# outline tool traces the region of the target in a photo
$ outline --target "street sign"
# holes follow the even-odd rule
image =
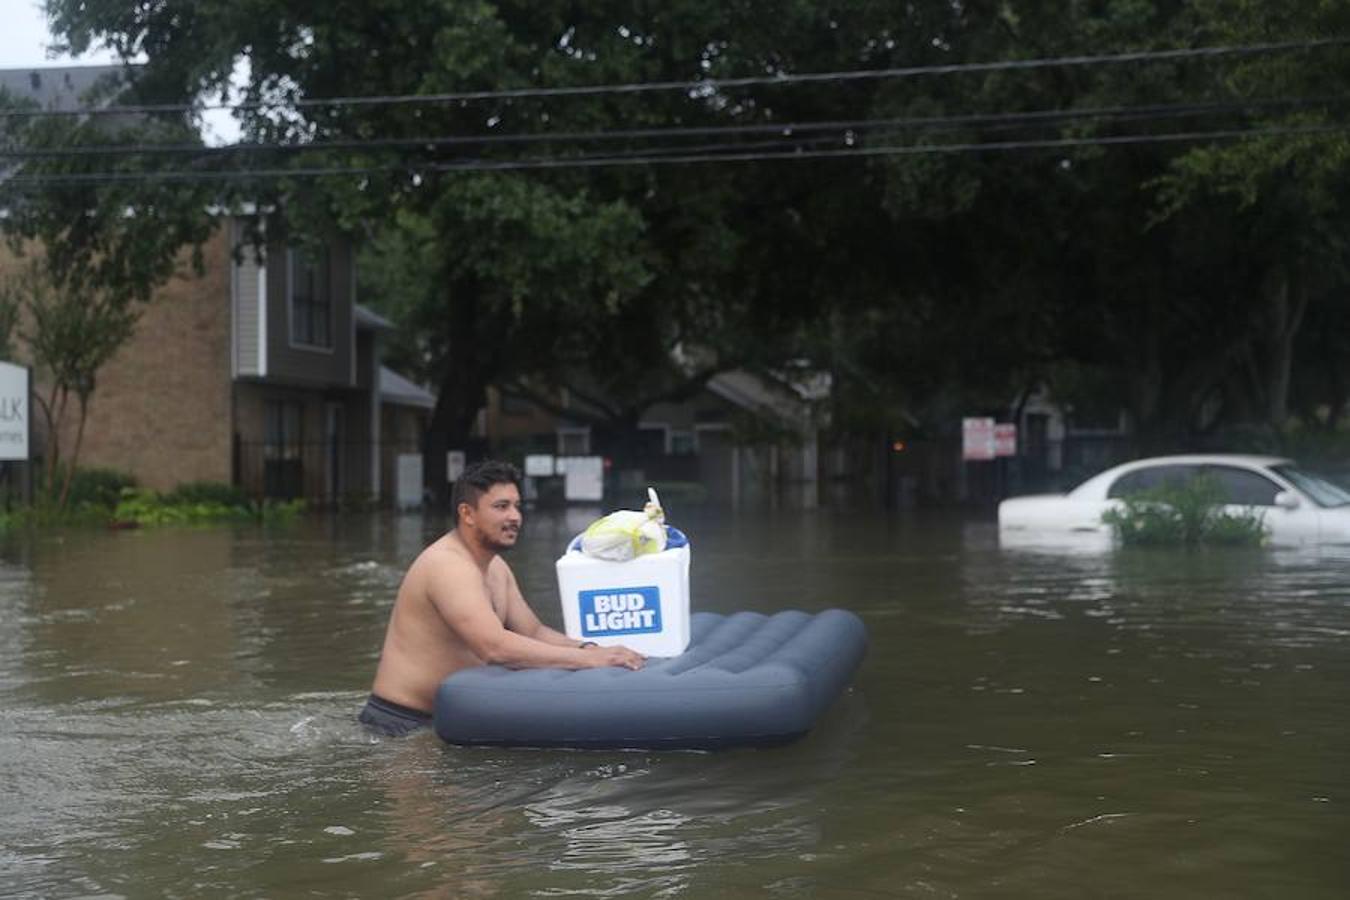
[[[525,456],[525,475],[533,477],[552,477],[556,473],[554,456],[550,454],[530,454]]]
[[[585,501],[598,502],[603,499],[604,481],[604,458],[599,456],[572,456],[560,458],[559,462],[565,460],[564,497],[567,501]]]
[[[995,453],[996,457],[1009,457],[1017,455],[1017,425],[1010,423],[1002,423],[994,425],[993,436]]]
[[[31,413],[30,394],[30,368],[6,362],[0,362],[0,461],[28,460],[30,456]]]
[[[968,461],[987,461],[995,458],[995,424],[993,418],[981,417],[968,417],[962,419],[962,459]]]
[[[466,466],[466,455],[464,451],[460,450],[449,450],[447,454],[446,472],[447,482],[454,482],[458,480],[462,474]]]

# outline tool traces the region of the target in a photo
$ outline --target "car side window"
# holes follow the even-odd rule
[[[1220,485],[1225,504],[1241,505],[1273,506],[1276,494],[1280,491],[1280,487],[1269,479],[1255,472],[1228,466],[1207,466],[1205,472]]]
[[[1116,480],[1108,490],[1106,497],[1116,499],[1123,498],[1164,486],[1178,489],[1199,474],[1199,468],[1194,466],[1172,464],[1147,467],[1128,472]]]

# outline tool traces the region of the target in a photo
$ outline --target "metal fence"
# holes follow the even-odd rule
[[[316,503],[338,503],[353,499],[371,500],[375,492],[371,460],[380,460],[382,475],[393,468],[392,457],[399,449],[372,442],[335,442],[323,441],[276,444],[235,440],[233,457],[233,483],[250,496],[278,500],[304,499]]]

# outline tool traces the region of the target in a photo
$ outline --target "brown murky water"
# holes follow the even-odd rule
[[[709,754],[456,749],[427,734],[403,741],[374,740],[355,724],[402,568],[444,525],[415,516],[314,520],[286,527],[9,536],[0,547],[0,896],[37,897],[1005,896],[1342,897],[1350,890],[1350,723],[1350,551],[1129,552],[1092,547],[1007,548],[989,522],[922,514],[906,518],[837,512],[699,513],[671,516],[694,540],[694,606],[709,610],[850,607],[866,619],[872,646],[855,683],[805,740],[784,748]],[[513,563],[538,611],[560,624],[551,561],[596,510],[533,514]]]

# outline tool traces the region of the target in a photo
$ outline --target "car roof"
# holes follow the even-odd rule
[[[1112,468],[1138,467],[1154,465],[1179,464],[1227,463],[1262,467],[1293,463],[1290,458],[1269,455],[1230,453],[1196,454],[1179,454],[1141,458],[1124,463]]]
[[[1124,475],[1137,470],[1166,465],[1183,465],[1224,464],[1263,469],[1276,465],[1293,463],[1291,459],[1272,455],[1209,453],[1205,454],[1181,454],[1147,457],[1121,463],[1095,474],[1068,493],[1081,496],[1081,492],[1089,494],[1105,490],[1105,484],[1114,481]]]

